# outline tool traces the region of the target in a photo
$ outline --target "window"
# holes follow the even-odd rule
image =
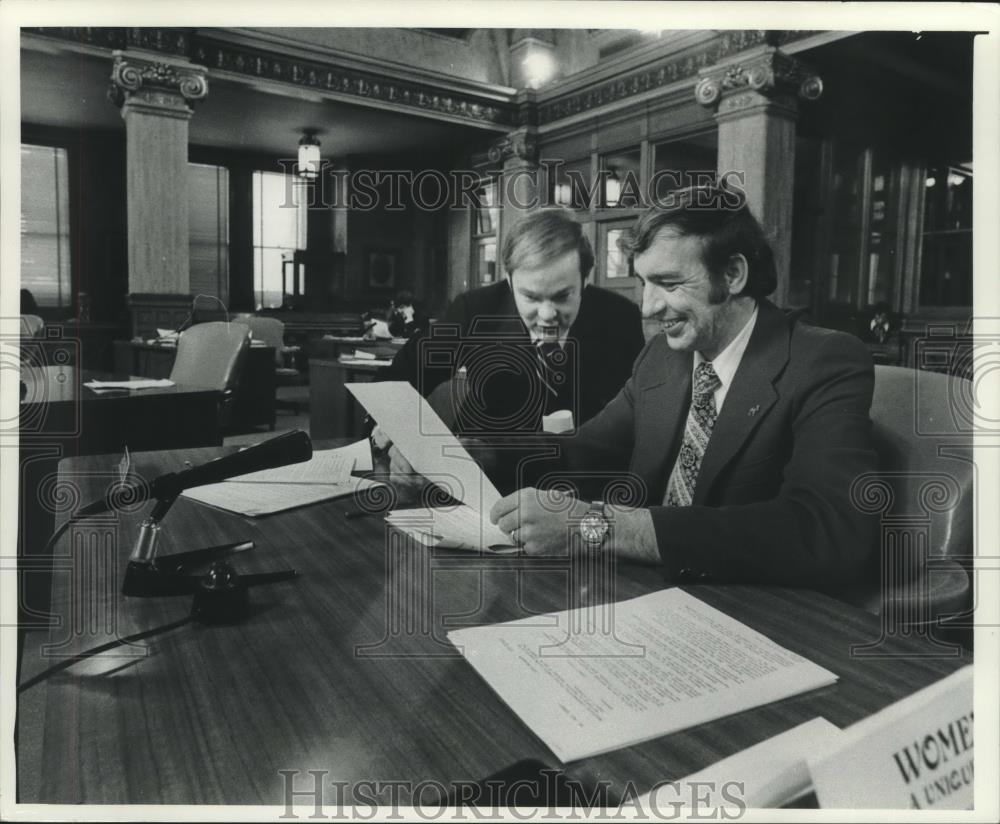
[[[553,165],[549,174],[550,198],[554,204],[576,209],[590,209],[591,164],[590,157],[581,160]]]
[[[942,164],[928,168],[924,193],[924,222],[922,238],[919,303],[923,306],[972,306],[972,195],[973,183],[971,162],[959,165]]]
[[[600,167],[602,175],[603,188],[601,206],[608,208],[634,208],[641,205],[641,149],[634,149],[600,156]]]
[[[283,264],[293,259],[296,250],[306,248],[306,225],[308,198],[301,196],[303,183],[293,176],[280,173],[258,171],[253,173],[253,237],[255,302],[259,308],[278,308],[284,303]]]
[[[659,202],[666,201],[670,192],[679,189],[715,181],[717,174],[717,129],[712,131],[680,139],[662,142],[655,145],[654,149],[653,174],[651,195]]]
[[[21,287],[30,290],[41,308],[64,308],[73,306],[71,278],[68,156],[67,149],[47,146],[21,145]]]
[[[229,247],[229,172],[225,167],[188,163],[190,290],[193,295],[202,294],[216,296],[224,303],[228,303]]]
[[[497,278],[497,235],[500,211],[498,202],[497,183],[485,180],[478,191],[478,202],[480,206],[476,208],[473,223],[473,244],[475,285],[491,283]]]

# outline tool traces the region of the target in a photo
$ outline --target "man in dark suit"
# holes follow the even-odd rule
[[[851,503],[852,482],[875,467],[869,412],[873,389],[873,367],[866,346],[850,335],[796,323],[765,298],[777,284],[772,252],[740,192],[703,186],[679,194],[671,208],[655,207],[641,217],[623,244],[644,284],[643,315],[661,326],[637,360],[631,377],[614,401],[564,444],[562,469],[630,478],[635,490],[628,507],[581,500],[556,502],[528,487],[505,497],[494,507],[490,518],[533,554],[564,552],[573,531],[586,543],[623,557],[660,563],[673,581],[738,581],[830,586],[855,578],[872,559],[878,525]]]
[[[639,308],[624,297],[586,283],[594,262],[591,246],[571,211],[557,208],[532,212],[505,233],[502,256],[507,278],[458,296],[428,334],[409,341],[379,376],[379,380],[407,380],[433,403],[454,431],[468,436],[541,433],[546,416],[556,413],[576,427],[596,414],[621,390],[644,343]],[[375,442],[384,444],[384,436],[376,429]],[[394,455],[399,469],[402,456]]]

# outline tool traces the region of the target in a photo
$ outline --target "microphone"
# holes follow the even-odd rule
[[[232,454],[214,459],[195,467],[163,475],[154,480],[150,487],[150,497],[158,499],[177,496],[186,489],[219,482],[235,476],[309,460],[312,456],[312,445],[308,434],[300,429],[290,432],[246,448]]]
[[[232,454],[216,458],[198,466],[176,472],[167,473],[158,477],[147,486],[127,488],[126,498],[132,503],[139,503],[150,498],[163,502],[171,502],[186,489],[222,481],[235,476],[309,460],[312,456],[312,445],[308,434],[300,429],[293,431],[245,448]],[[113,505],[112,501],[107,497],[80,508],[73,517],[78,519],[108,511]]]

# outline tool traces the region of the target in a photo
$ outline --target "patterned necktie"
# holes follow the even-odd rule
[[[692,401],[686,421],[682,445],[668,483],[665,506],[686,506],[692,503],[697,477],[717,416],[714,393],[721,383],[710,362],[702,362],[695,368],[693,382]]]

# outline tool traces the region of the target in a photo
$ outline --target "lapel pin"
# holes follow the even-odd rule
[[[752,417],[756,415],[760,408],[760,405],[755,405],[748,410],[748,416]]]

